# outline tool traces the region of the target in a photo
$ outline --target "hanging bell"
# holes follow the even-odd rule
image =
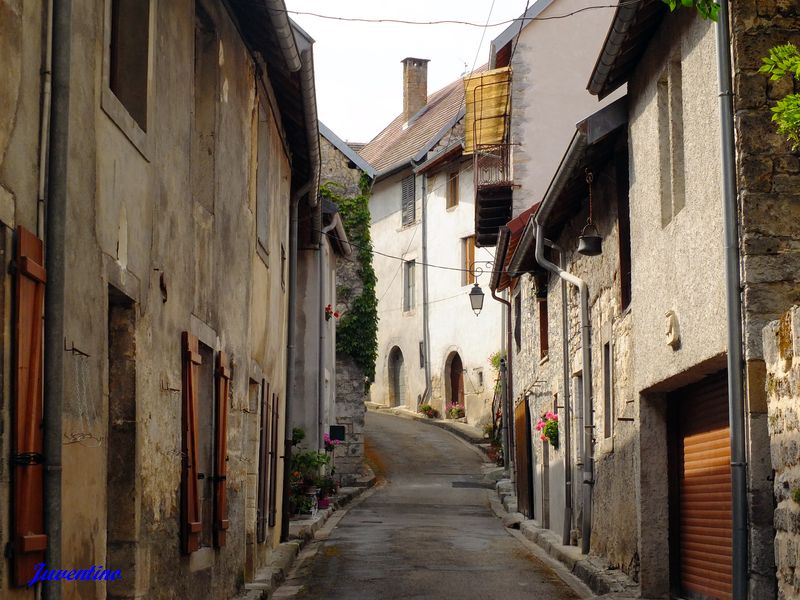
[[[583,229],[579,238],[579,242],[577,250],[578,252],[587,256],[596,256],[602,253],[602,239],[593,223],[590,220]]]

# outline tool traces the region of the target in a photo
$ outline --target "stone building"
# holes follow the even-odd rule
[[[464,407],[467,421],[475,424],[489,420],[495,378],[489,357],[501,349],[501,306],[487,299],[477,319],[470,307],[469,292],[476,283],[487,285],[491,254],[475,245],[473,173],[472,162],[464,153],[464,84],[460,78],[434,94],[427,95],[427,60],[408,58],[403,61],[403,112],[359,152],[376,170],[370,205],[379,302],[378,356],[374,383],[369,391],[373,402],[386,406],[405,406],[414,410],[426,402],[443,414],[453,402]]]
[[[1,0],[0,35],[5,76],[0,97],[0,244],[5,262],[0,297],[3,403],[1,449],[15,460],[0,462],[0,529],[7,558],[0,562],[0,597],[38,598],[40,584],[25,588],[39,562],[51,569],[86,569],[95,565],[120,572],[117,580],[48,581],[49,593],[66,598],[231,596],[264,565],[286,524],[282,502],[284,423],[292,389],[286,384],[296,238],[289,224],[299,204],[315,212],[318,147],[311,42],[288,21],[282,0],[252,2],[96,0],[80,4]]]
[[[534,421],[544,407],[568,408],[560,401],[569,393],[573,417],[558,424],[561,439],[569,434],[573,445],[554,452],[535,436],[531,439],[533,515],[543,525],[563,534],[565,543],[576,542],[638,582],[643,598],[698,594],[702,597],[728,598],[739,584],[743,598],[775,598],[775,561],[781,598],[796,595],[792,488],[795,484],[789,392],[791,379],[791,316],[761,331],[799,300],[797,237],[793,189],[797,179],[797,162],[770,122],[769,104],[789,88],[769,82],[757,69],[770,46],[797,39],[800,23],[795,5],[743,2],[731,4],[737,204],[741,283],[743,412],[731,414],[727,366],[729,330],[739,328],[727,315],[720,122],[715,26],[688,10],[673,14],[655,0],[617,9],[587,88],[602,99],[627,84],[626,119],[621,145],[593,151],[592,121],[614,104],[581,122],[541,202],[501,266],[518,279],[521,335],[535,351],[545,331],[549,332],[550,357],[514,374],[518,402],[528,402]],[[588,400],[575,379],[585,376],[578,295],[568,291],[566,327],[562,323],[554,276],[543,279],[535,249],[539,232],[564,252],[564,268],[587,283],[592,383]],[[628,157],[607,172],[594,167],[595,224],[602,241],[602,255],[584,257],[575,254],[587,212],[586,168],[621,155]],[[553,487],[554,462],[573,466],[572,506]],[[568,330],[568,361],[553,365],[554,341],[559,344]],[[571,535],[551,517],[562,514],[572,508]],[[623,233],[629,222],[629,264],[625,267]],[[743,506],[741,536],[732,517],[738,506]],[[743,437],[731,432],[730,422],[743,421]],[[742,464],[732,458],[738,443],[745,449]],[[602,190],[616,187],[616,206]],[[589,425],[583,451],[575,447]],[[559,225],[537,229],[537,219]],[[737,496],[736,478],[743,477],[742,495]],[[631,271],[626,306],[625,275]],[[543,257],[558,263],[554,250]],[[557,470],[555,484],[562,486],[561,471]],[[539,289],[548,299],[533,299]],[[597,125],[610,123],[607,114]]]

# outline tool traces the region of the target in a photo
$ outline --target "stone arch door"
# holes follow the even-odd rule
[[[463,406],[464,402],[464,372],[463,363],[458,352],[452,352],[448,357],[446,364],[446,371],[445,375],[446,387],[446,404],[458,403]]]
[[[406,399],[405,370],[403,354],[399,347],[394,346],[389,354],[388,361],[389,383],[389,406],[394,406],[406,405]]]

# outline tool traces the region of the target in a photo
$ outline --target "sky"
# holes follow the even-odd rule
[[[342,139],[349,142],[368,142],[402,111],[402,60],[407,57],[428,59],[428,94],[434,92],[488,61],[489,43],[510,24],[487,28],[482,44],[480,39],[485,28],[459,25],[408,25],[384,23],[361,23],[323,19],[290,11],[310,12],[339,17],[388,18],[418,21],[457,20],[485,24],[491,12],[490,23],[516,18],[524,11],[526,2],[516,0],[285,0],[290,16],[315,40],[314,57],[318,111],[319,119]]]

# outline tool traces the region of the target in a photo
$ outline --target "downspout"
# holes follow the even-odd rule
[[[324,432],[324,419],[323,419],[325,400],[324,387],[324,377],[326,353],[327,323],[325,317],[320,314],[319,318],[320,326],[318,361],[318,403],[317,407],[318,427],[318,450],[324,450],[323,438]],[[335,213],[331,223],[321,229],[318,250],[319,294],[319,307],[325,306],[325,280],[326,282],[323,256],[324,242],[329,232],[336,228],[337,222],[340,218],[339,214]]]
[[[583,386],[583,413],[585,421],[583,431],[583,503],[581,530],[582,530],[581,549],[583,554],[588,554],[590,547],[593,474],[593,455],[592,444],[593,430],[592,399],[591,330],[589,315],[589,292],[586,282],[544,258],[544,221],[549,211],[548,197],[546,197],[535,216],[536,234],[535,259],[540,266],[557,275],[564,281],[576,287],[579,291],[581,314],[581,334]],[[564,338],[568,334],[565,329]]]
[[[286,386],[284,419],[285,423],[283,488],[282,493],[282,514],[280,542],[288,541],[289,527],[289,482],[292,446],[292,406],[295,401],[294,393],[295,359],[296,317],[298,238],[298,217],[300,200],[313,189],[316,184],[316,179],[312,179],[306,183],[293,194],[290,205],[288,304]]]
[[[43,239],[45,235],[46,187],[47,162],[49,147],[52,77],[52,47],[53,41],[52,37],[53,25],[53,0],[48,0],[46,7],[45,60],[44,68],[42,72],[42,100],[40,125],[38,206],[37,215],[37,237]]]
[[[49,151],[48,195],[46,206],[45,238],[47,281],[45,296],[44,327],[44,454],[45,458],[44,495],[45,530],[48,537],[44,561],[56,569],[61,563],[61,474],[64,353],[63,349],[64,331],[66,211],[68,196],[68,173],[71,37],[71,2],[63,0],[53,3],[53,73],[51,126],[51,140]],[[58,600],[61,596],[61,586],[59,581],[46,581],[43,585],[44,597],[49,600]]]
[[[421,208],[422,232],[422,251],[423,273],[423,333],[425,384],[425,388],[422,399],[422,403],[426,403],[432,394],[432,388],[430,362],[430,330],[429,307],[428,300],[429,296],[428,281],[427,235],[427,176],[422,172],[422,204]]]
[[[507,477],[511,476],[510,464],[511,462],[511,447],[509,425],[509,398],[511,394],[510,380],[511,376],[511,302],[503,298],[497,296],[495,289],[490,288],[492,297],[496,301],[506,306],[506,339],[505,343],[506,351],[506,362],[501,361],[501,384],[503,385],[501,394],[502,398],[502,430],[503,428],[502,438],[504,458],[504,469]],[[506,371],[505,377],[502,373]]]
[[[745,431],[743,388],[742,318],[737,196],[736,184],[732,81],[731,74],[731,43],[729,27],[729,1],[719,0],[720,10],[716,30],[720,108],[722,167],[723,230],[725,249],[726,292],[728,353],[727,358],[729,417],[731,437],[732,517],[733,521],[732,544],[732,596],[734,600],[745,600],[747,596],[748,560],[747,505]]]
[[[564,389],[563,394],[564,404],[565,464],[565,508],[562,532],[562,545],[569,545],[571,540],[572,516],[572,459],[571,436],[572,421],[571,410],[569,350],[568,327],[567,281],[561,277],[561,286],[562,330],[562,358]],[[559,254],[559,267],[563,270],[566,266],[563,250],[557,245],[553,243],[547,243],[551,248]]]

